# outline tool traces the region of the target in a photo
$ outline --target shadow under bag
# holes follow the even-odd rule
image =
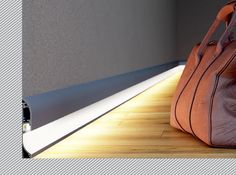
[[[194,47],[189,57],[184,71],[182,75],[173,98],[171,110],[171,117],[170,122],[171,126],[186,132],[190,133],[203,141],[207,144],[214,147],[219,147],[236,148],[236,42],[232,37],[232,32],[236,24],[236,1],[232,1],[224,6],[220,11],[202,42]],[[211,37],[221,22],[225,22],[227,27],[218,42],[210,42]]]

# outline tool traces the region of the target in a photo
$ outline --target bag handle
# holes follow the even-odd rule
[[[236,25],[236,12],[234,12],[231,19],[230,23],[223,34],[219,40],[217,44],[216,51],[216,55],[222,54],[221,53],[223,50],[225,46],[225,41],[226,43],[227,38],[229,38],[232,33],[233,30]]]
[[[233,13],[235,10],[236,0],[234,0],[230,2],[225,5],[218,13],[216,19],[218,19],[220,21],[226,21],[224,22],[230,21],[229,14]]]
[[[225,5],[219,12],[215,20],[208,31],[200,45],[198,51],[197,55],[198,59],[201,59],[204,54],[210,39],[218,27],[221,22],[226,22],[227,26],[225,31],[217,44],[216,53],[217,55],[221,53],[224,47],[224,43],[226,40],[226,39],[230,37],[232,29],[236,24],[236,14],[235,12],[236,0],[234,0]],[[231,18],[231,14],[233,14],[232,16]]]

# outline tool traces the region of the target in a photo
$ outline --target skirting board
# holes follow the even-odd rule
[[[23,98],[23,121],[28,123],[30,125],[30,129],[33,130],[67,115],[110,96],[114,94],[130,87],[168,70],[178,65],[182,64],[182,62],[176,61],[170,63],[156,66],[132,72],[119,75],[104,79],[91,82],[85,84],[81,84],[70,87],[49,92],[33,96]]]
[[[29,156],[33,156],[41,152],[50,146],[54,144],[84,126],[96,119],[102,115],[123,103],[137,95],[161,81],[169,77],[177,71],[182,70],[185,66],[177,66],[163,73],[158,73],[150,78],[146,78],[145,80],[125,89],[113,94],[87,106],[80,109],[69,113],[49,123],[31,131],[27,132],[23,134],[23,146]],[[134,76],[133,74],[130,78]]]

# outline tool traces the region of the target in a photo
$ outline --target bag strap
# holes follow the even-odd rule
[[[230,21],[229,14],[233,13],[235,10],[236,0],[234,0],[228,3],[222,8],[221,9],[218,13],[216,19],[218,19],[220,21],[226,21],[224,22]]]
[[[225,43],[228,37],[229,38],[232,34],[232,32],[234,28],[236,25],[236,12],[234,12],[232,16],[231,21],[223,34],[219,40],[217,44],[216,51],[216,55],[222,54],[221,53],[223,50],[225,46]]]
[[[219,41],[217,44],[216,55],[220,54],[223,50],[226,39],[230,37],[233,34],[231,33],[236,23],[236,14],[235,12],[236,0],[234,0],[225,5],[219,12],[215,20],[208,31],[201,43],[199,47],[197,55],[198,59],[201,59],[204,54],[210,39],[215,32],[221,22],[225,22],[227,25],[225,32],[224,32]]]

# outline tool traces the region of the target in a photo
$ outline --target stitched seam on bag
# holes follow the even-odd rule
[[[210,140],[209,140],[212,146],[214,146],[213,142],[212,141],[212,119],[213,101],[215,97],[216,91],[218,87],[220,77],[228,67],[229,65],[230,67],[230,65],[236,57],[236,54],[234,54],[230,59],[220,71],[216,76],[215,85],[213,90],[212,93],[210,101],[209,112],[209,118],[210,128],[209,132]]]
[[[195,69],[192,73],[190,77],[186,83],[184,87],[178,97],[176,101],[175,109],[174,110],[175,114],[175,118],[178,124],[182,129],[183,130],[186,132],[187,132],[182,126],[179,121],[177,115],[177,106],[181,96],[182,96],[183,93],[187,86],[191,80],[191,79],[195,73],[199,66],[202,60],[202,58],[198,63],[198,64]],[[198,136],[197,137],[192,127],[191,122],[191,114],[192,106],[190,107],[189,120],[189,125],[192,132],[192,136],[193,134],[196,138],[201,139]],[[217,56],[214,58],[215,57],[211,58],[214,59],[209,65],[207,68],[208,69],[204,72],[203,73],[202,75],[203,77],[205,73],[209,68],[216,60],[216,59],[219,55]],[[195,93],[193,94],[195,94],[198,88],[198,84],[195,90]],[[195,96],[194,97],[192,101],[192,103],[193,103]],[[201,80],[202,77],[199,79]]]
[[[197,137],[192,127],[192,110],[196,95],[199,88],[199,86],[201,83],[201,81],[206,73],[209,69],[215,62],[216,60],[217,62],[217,58],[222,54],[215,56],[214,55],[212,59],[214,60],[210,63],[202,74],[197,84],[196,89],[195,89],[193,98],[190,109],[189,118],[189,124],[194,136],[200,139],[201,140],[198,136]],[[210,138],[210,135],[209,136]]]
[[[183,131],[187,132],[180,123],[177,116],[177,108],[180,98],[182,95],[187,86],[191,80],[191,79],[195,73],[199,66],[201,62],[201,60],[200,60],[197,65],[196,67],[190,76],[188,80],[180,93],[176,101],[174,112],[175,116],[175,118],[178,124],[181,128]]]
[[[192,110],[195,99],[199,86],[201,83],[201,81],[204,76],[210,67],[214,64],[217,59],[221,54],[215,56],[213,56],[212,60],[213,60],[207,67],[203,73],[202,74],[197,84],[196,88],[194,92],[193,98],[190,109],[189,118],[189,122],[190,128],[192,132],[192,133],[195,137],[200,139],[201,140],[195,133],[192,127]]]
[[[212,60],[213,60],[207,67],[205,70],[202,74],[198,82],[195,90],[194,91],[193,98],[190,106],[189,117],[189,125],[192,132],[194,136],[200,139],[195,133],[192,126],[192,111],[193,105],[195,101],[196,96],[199,86],[201,83],[201,81],[206,73],[212,65],[213,64],[214,64],[217,59],[219,56],[219,55],[217,56],[213,56]]]
[[[200,139],[195,133],[192,126],[192,110],[193,106],[196,96],[199,86],[201,83],[201,81],[204,76],[210,67],[214,64],[217,59],[221,54],[217,55],[216,56],[214,55],[212,59],[212,62],[210,63],[202,74],[197,84],[196,88],[194,92],[193,99],[191,103],[191,105],[189,113],[189,125],[193,135],[198,138]]]
[[[219,55],[217,56],[215,56],[212,58],[213,60],[208,66],[206,70],[205,70],[200,78],[198,83],[194,92],[194,96],[192,97],[194,97],[192,101],[192,104],[193,104],[195,99],[195,95],[198,89],[199,83],[200,85],[201,80],[206,72],[217,59]],[[202,60],[203,59],[201,59],[195,69],[187,82],[184,87],[180,94],[176,103],[176,107],[177,105],[179,100],[182,94],[190,81],[192,77],[195,73],[199,66]],[[192,127],[191,121],[191,117],[192,105],[190,107],[189,120],[189,125],[192,132],[192,135],[199,139],[201,139],[198,136],[197,137]],[[177,106],[175,109],[175,114],[177,113],[176,110]],[[177,115],[175,115],[175,116],[177,120]],[[186,133],[187,131],[183,129]]]

